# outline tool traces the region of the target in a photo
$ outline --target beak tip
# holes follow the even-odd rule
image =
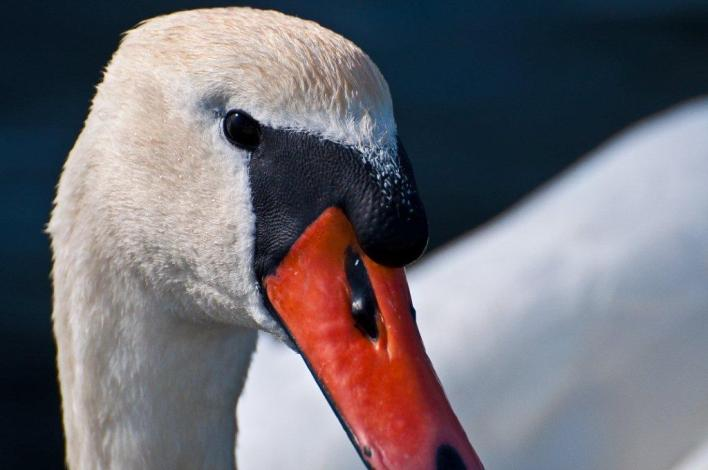
[[[435,470],[468,470],[462,458],[457,450],[449,444],[443,444],[438,447],[436,454],[436,463]]]

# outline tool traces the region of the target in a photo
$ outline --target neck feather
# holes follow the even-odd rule
[[[133,281],[101,278],[100,269],[71,272],[57,268],[61,260],[57,259],[54,272],[55,295],[53,321],[58,350],[58,362],[69,467],[73,469],[104,468],[235,468],[234,452],[236,429],[235,409],[245,378],[257,337],[255,331],[232,326],[200,323],[181,318],[164,299],[158,300]]]

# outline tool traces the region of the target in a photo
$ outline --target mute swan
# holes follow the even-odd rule
[[[449,405],[420,343],[402,268],[421,254],[427,241],[427,225],[408,160],[397,136],[388,87],[373,62],[352,43],[316,24],[273,12],[230,8],[177,13],[148,21],[126,35],[107,68],[82,131],[63,169],[49,228],[54,256],[54,329],[57,345],[68,465],[72,468],[230,468],[234,466],[235,408],[260,328],[284,340],[303,356],[366,465],[375,468],[482,468]]]
[[[486,466],[497,469],[593,469],[695,470],[708,468],[708,198],[708,97],[677,107],[645,121],[607,142],[567,173],[494,222],[425,257],[410,270],[411,293],[419,312],[434,312],[419,318],[431,359],[468,434],[483,452]],[[283,456],[299,455],[307,468],[356,468],[355,455],[334,432],[336,424],[313,394],[312,385],[300,377],[299,365],[271,341],[261,343],[240,405],[241,420],[246,426],[239,447],[240,462],[250,467],[281,468],[286,461]],[[296,405],[297,409],[287,417],[292,423],[311,422],[313,441],[327,443],[320,452],[296,449],[290,438],[297,424],[284,423],[282,414]],[[274,431],[284,446],[280,453],[264,453],[263,432],[255,423]],[[282,384],[275,388],[267,379],[275,372]]]

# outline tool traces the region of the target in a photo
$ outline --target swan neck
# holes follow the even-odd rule
[[[81,277],[55,275],[54,329],[58,347],[58,363],[61,389],[68,465],[73,469],[104,468],[235,468],[236,404],[242,389],[256,340],[256,331],[228,325],[197,323],[174,313],[175,306],[167,299],[150,294],[129,280],[101,282],[99,273],[91,277],[85,271]]]

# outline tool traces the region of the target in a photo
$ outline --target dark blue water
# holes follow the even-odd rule
[[[708,2],[637,0],[558,2],[480,2],[420,3],[408,1],[368,2],[317,1],[306,2],[251,2],[316,20],[355,41],[373,57],[387,78],[393,92],[400,133],[410,155],[430,217],[433,248],[499,213],[628,123],[687,98],[708,92]],[[136,2],[17,2],[3,5],[0,52],[4,65],[0,74],[0,301],[0,467],[47,468],[62,466],[61,435],[50,323],[49,252],[43,231],[61,164],[80,129],[95,85],[122,32],[144,18],[175,10],[208,5],[204,2],[143,0]]]

